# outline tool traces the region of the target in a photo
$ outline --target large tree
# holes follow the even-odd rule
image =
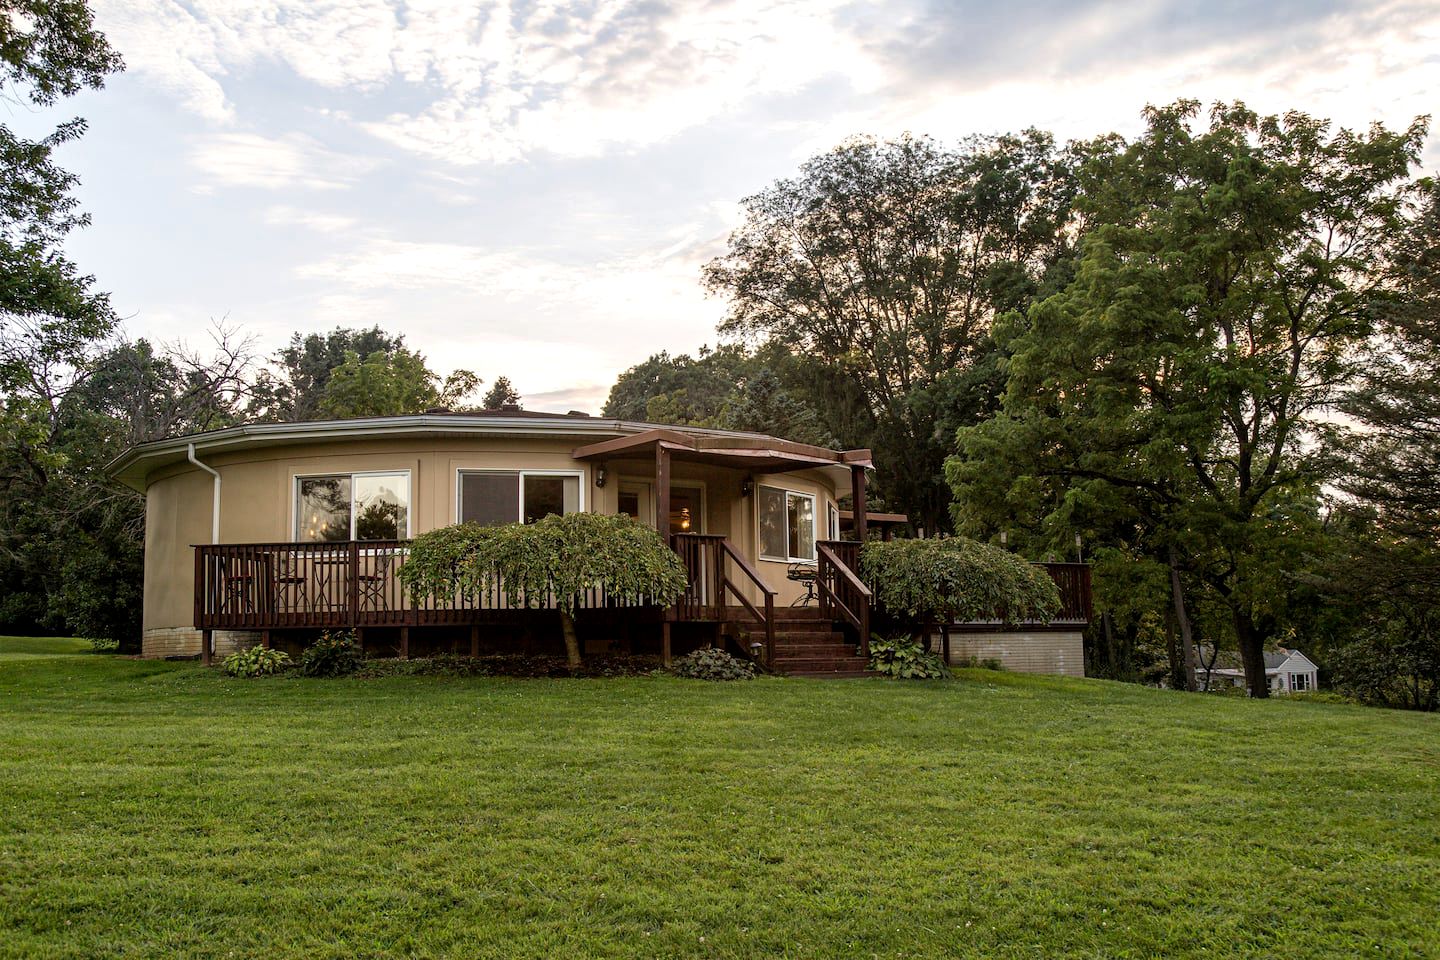
[[[730,315],[721,329],[728,334],[759,339],[789,353],[794,369],[789,380],[805,389],[804,400],[821,414],[824,428],[845,445],[875,448],[880,492],[930,532],[949,526],[949,495],[940,472],[956,422],[973,422],[991,407],[999,380],[984,373],[992,351],[988,335],[996,311],[1026,305],[1067,258],[1074,160],[1045,134],[1030,131],[1018,136],[971,139],[952,150],[927,139],[853,140],[804,164],[798,174],[744,200],[745,222],[730,236],[728,252],[705,268],[707,286],[730,299]]]
[[[974,492],[975,463],[1022,465],[1007,485],[1021,500],[1040,483],[1057,482],[1062,493],[1054,509],[1072,509],[1076,501],[1125,498],[1145,520],[1152,543],[1216,594],[1228,611],[1252,696],[1267,696],[1263,657],[1277,566],[1293,555],[1296,504],[1311,502],[1336,465],[1326,441],[1336,404],[1360,368],[1376,302],[1390,286],[1388,260],[1409,225],[1404,214],[1425,122],[1396,133],[1378,126],[1359,134],[1297,112],[1264,118],[1241,105],[1217,105],[1203,124],[1196,101],[1146,109],[1147,130],[1137,141],[1097,153],[1082,170],[1080,207],[1088,223],[1076,277],[1062,292],[1038,304],[1005,332],[1007,387],[1001,415],[960,433],[959,496]]]

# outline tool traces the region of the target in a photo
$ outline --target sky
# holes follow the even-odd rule
[[[67,247],[121,313],[127,335],[203,348],[212,324],[224,320],[269,355],[294,334],[375,325],[403,334],[441,374],[462,366],[488,381],[508,375],[530,409],[598,411],[617,373],[659,351],[688,352],[714,340],[727,304],[704,293],[699,272],[739,222],[741,201],[852,135],[924,134],[945,141],[1036,126],[1065,139],[1139,131],[1146,102],[1241,100],[1264,113],[1299,109],[1349,127],[1402,126],[1440,106],[1440,2],[1306,0],[1104,3],[1063,0],[846,2],[757,0],[590,0],[581,3],[365,0],[91,0],[97,22],[128,65],[104,87],[43,111],[9,105],[9,124],[32,135],[76,114],[90,122],[85,139],[61,149],[60,162],[82,178],[78,196],[94,220]],[[1425,173],[1440,172],[1440,137],[1432,135],[1424,154]]]

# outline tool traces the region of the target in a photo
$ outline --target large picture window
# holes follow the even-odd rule
[[[581,509],[581,475],[576,473],[554,473],[519,471],[463,471],[459,472],[457,516],[458,522],[492,526],[520,521],[532,523],[548,515],[573,513]]]
[[[409,536],[410,475],[405,472],[391,473],[364,473],[298,477],[296,483],[295,539],[301,542],[402,539]]]
[[[816,554],[816,499],[813,495],[760,486],[758,493],[760,555],[762,559],[782,561],[814,561]]]

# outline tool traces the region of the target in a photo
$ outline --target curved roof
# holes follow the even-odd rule
[[[688,426],[674,426],[596,417],[579,413],[559,414],[517,410],[504,410],[473,413],[432,412],[423,414],[338,420],[244,424],[207,432],[178,436],[135,445],[106,466],[106,473],[143,493],[148,475],[158,468],[187,461],[187,448],[193,443],[197,456],[273,446],[363,438],[489,436],[570,438],[578,441],[577,454],[585,455],[604,441],[633,438],[633,444],[619,443],[615,456],[624,455],[619,451],[663,439],[674,441],[677,434],[690,439],[696,452],[722,447],[733,456],[738,451],[753,451],[758,469],[776,469],[762,465],[761,460],[779,453],[787,463],[786,469],[870,465],[869,450],[837,451],[801,444],[758,433]]]

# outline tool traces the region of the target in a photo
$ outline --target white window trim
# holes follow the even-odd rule
[[[839,518],[839,512],[838,507],[832,500],[826,500],[827,529],[828,539],[832,541],[840,541]]]
[[[586,476],[583,470],[544,469],[512,469],[481,467],[456,467],[456,473],[453,523],[461,523],[462,487],[462,479],[465,474],[479,475],[518,476],[517,491],[516,514],[519,521],[523,522],[524,512],[525,478],[529,476],[547,476],[574,477],[578,479],[577,512],[586,512]]]
[[[348,476],[352,481],[352,491],[350,499],[350,519],[349,542],[355,539],[355,502],[353,482],[355,477],[376,476],[393,476],[403,474],[406,478],[408,502],[406,512],[406,531],[397,539],[407,540],[413,537],[415,489],[412,468],[395,468],[358,471],[332,471],[292,474],[290,486],[290,515],[289,528],[291,532],[292,542],[312,542],[301,540],[298,529],[298,514],[299,484],[300,480]]]
[[[812,564],[818,561],[818,546],[816,556],[808,557],[788,556],[784,558],[766,555],[761,552],[760,519],[760,491],[767,489],[782,493],[784,497],[786,521],[784,526],[785,546],[787,554],[791,552],[793,545],[789,542],[788,514],[790,497],[809,499],[812,504],[812,525],[818,527],[818,515],[819,499],[816,493],[797,491],[766,484],[758,484],[756,488],[755,504],[756,550],[761,561]],[[813,539],[818,543],[820,539],[817,528]]]

